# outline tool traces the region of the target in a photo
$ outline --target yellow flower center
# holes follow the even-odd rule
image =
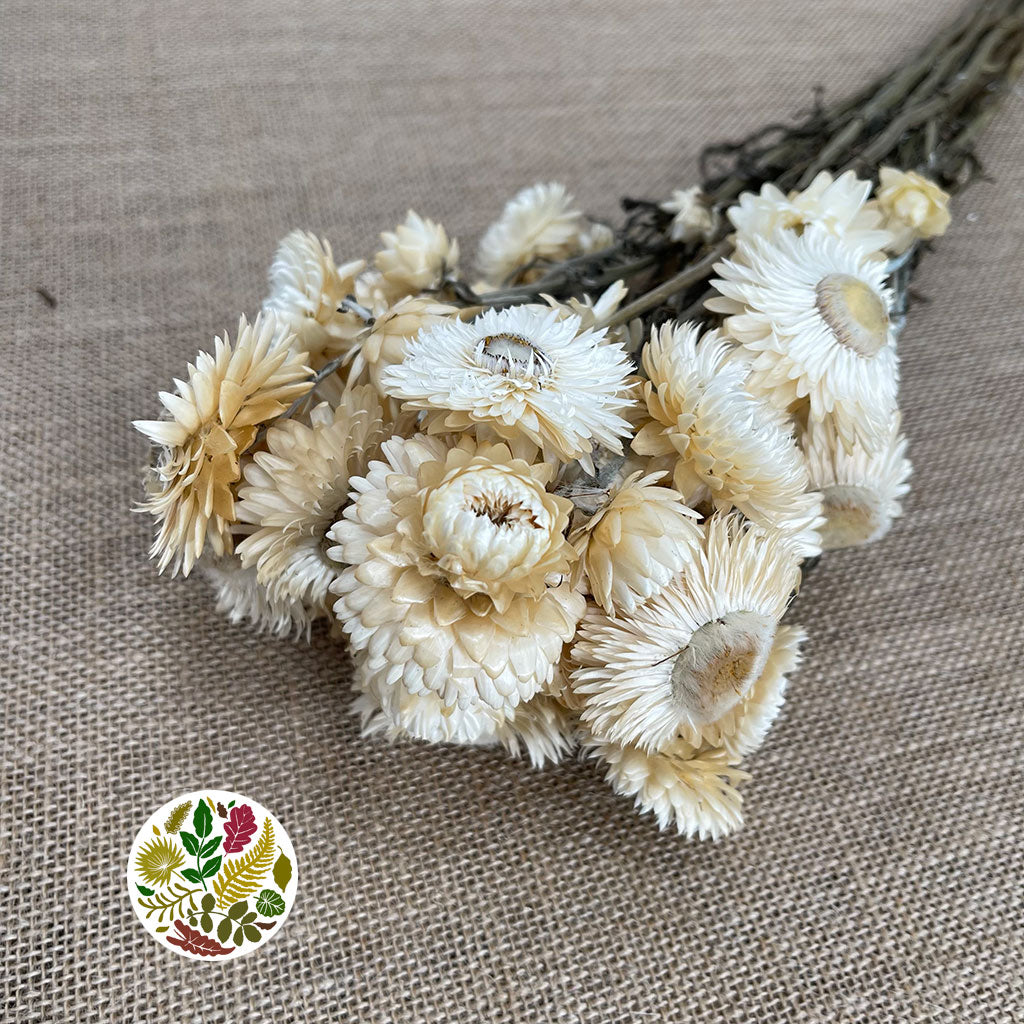
[[[823,548],[832,549],[855,546],[869,541],[882,526],[877,495],[870,489],[853,485],[833,485],[823,489],[823,503],[827,522],[822,530]]]
[[[514,375],[544,376],[551,371],[551,361],[526,338],[509,332],[486,336],[480,343],[479,350],[480,362],[485,368],[505,376]]]
[[[673,700],[686,710],[692,720],[699,724],[710,724],[718,719],[746,696],[762,672],[770,651],[776,625],[774,619],[754,611],[741,610],[728,613],[699,627],[675,659],[671,675]]]
[[[817,284],[816,293],[818,311],[839,342],[860,356],[871,357],[887,344],[889,323],[888,313],[882,299],[869,285],[857,278],[846,274],[833,274],[825,277]]]

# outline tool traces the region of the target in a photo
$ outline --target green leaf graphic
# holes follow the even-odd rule
[[[209,836],[212,830],[213,816],[210,808],[205,801],[200,801],[197,805],[193,815],[193,825],[196,835],[202,838]]]
[[[282,893],[285,892],[292,876],[292,866],[288,857],[282,852],[277,859],[273,868],[273,878],[275,883]]]
[[[219,924],[217,932],[217,936],[220,942],[223,943],[227,942],[231,935],[233,924],[230,918],[224,917]]]
[[[233,920],[237,920],[247,913],[247,900],[241,900],[230,906],[227,911],[228,917]]]
[[[201,870],[201,876],[204,878],[209,878],[217,874],[222,862],[222,857],[219,855],[205,862]]]
[[[136,883],[137,888],[142,895],[147,896],[153,896],[155,891],[144,886],[140,884]]]
[[[260,930],[251,925],[245,925],[242,929],[246,938],[251,942],[259,942],[263,936]]]
[[[189,881],[195,883],[202,883],[202,878],[198,871],[192,868],[182,869],[181,875]]]
[[[266,917],[273,917],[278,916],[284,913],[286,906],[284,899],[277,893],[270,889],[264,889],[259,894],[256,901],[256,908],[258,913]]]
[[[197,854],[199,849],[199,841],[196,836],[188,832],[183,831],[178,835],[187,852],[193,856]]]
[[[215,898],[212,893],[207,893],[202,897],[201,904],[201,908],[205,913],[213,910],[215,903]]]
[[[223,837],[221,836],[216,836],[205,844],[200,848],[198,856],[205,858],[213,854],[219,847]]]
[[[201,930],[207,933],[211,932],[213,927],[212,918],[209,914],[204,913],[200,919],[200,926]]]

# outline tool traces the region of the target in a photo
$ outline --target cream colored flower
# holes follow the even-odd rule
[[[735,760],[722,750],[700,751],[684,741],[677,739],[670,742],[662,751],[651,753],[638,748],[593,740],[587,744],[587,751],[606,768],[605,777],[617,794],[632,798],[640,813],[653,813],[661,830],[673,827],[685,837],[716,840],[737,831],[742,825],[742,798],[737,787],[750,776],[735,766]]]
[[[585,601],[564,579],[576,554],[563,538],[571,503],[544,490],[552,469],[513,458],[505,445],[478,443],[467,435],[452,449],[441,439],[417,435],[410,439],[394,438],[383,445],[384,461],[371,463],[367,476],[351,482],[357,497],[328,535],[338,544],[327,553],[348,566],[330,588],[338,597],[334,610],[357,651],[366,651],[367,672],[381,686],[401,683],[411,694],[437,693],[446,707],[468,708],[480,703],[506,713],[550,684],[564,642],[572,637]]]
[[[614,230],[607,224],[595,221],[587,221],[581,231],[578,240],[579,253],[592,253],[601,251],[613,245],[615,240]]]
[[[357,373],[357,368],[366,365],[370,379],[381,395],[385,396],[381,375],[388,367],[399,365],[404,362],[409,344],[421,331],[428,331],[443,321],[458,316],[458,308],[440,302],[430,297],[406,297],[377,316],[361,347],[353,373]]]
[[[799,580],[796,558],[784,543],[752,526],[740,526],[736,516],[715,516],[706,524],[704,547],[674,582],[627,617],[611,618],[593,607],[588,608],[571,655],[577,667],[571,678],[573,693],[584,700],[581,717],[598,740],[637,746],[654,753],[680,736],[696,746],[705,741],[704,729],[711,729],[753,690],[765,670],[777,639],[778,623]]]
[[[720,512],[735,508],[761,527],[781,532],[803,558],[820,554],[821,496],[811,490],[805,463],[786,423],[775,410],[746,390],[748,367],[716,330],[701,336],[698,326],[669,323],[655,330],[641,357],[648,379],[642,387],[649,417],[630,445],[638,455],[674,460],[674,485],[688,505],[695,506],[711,501]]]
[[[893,417],[887,439],[878,451],[870,454],[857,444],[848,452],[841,443],[830,423],[812,424],[804,438],[805,453],[812,480],[822,493],[826,522],[822,530],[822,547],[827,550],[861,545],[878,540],[888,532],[894,519],[901,515],[903,497],[908,493],[911,465],[906,456],[906,440],[899,432],[899,414]]]
[[[950,196],[934,182],[914,171],[905,172],[891,167],[882,167],[879,171],[880,183],[876,193],[878,207],[885,219],[885,226],[895,236],[888,248],[895,253],[904,252],[916,239],[927,239],[944,234],[951,221],[949,206]]]
[[[726,212],[741,238],[769,237],[779,228],[799,234],[812,225],[836,237],[842,237],[850,248],[866,253],[875,253],[891,243],[892,237],[883,222],[884,218],[868,200],[872,182],[858,178],[853,171],[848,171],[835,178],[828,171],[821,171],[804,191],[790,191],[788,196],[771,183],[765,184],[758,195],[747,191],[741,194],[737,203]]]
[[[769,239],[738,240],[737,259],[715,264],[721,278],[712,282],[722,296],[707,301],[708,307],[727,316],[724,330],[751,354],[751,370],[747,388],[789,413],[807,398],[812,422],[832,417],[845,446],[859,443],[874,451],[884,442],[896,403],[898,366],[894,332],[889,319],[890,293],[884,285],[885,265],[851,248],[842,240],[812,226],[799,236],[779,230]]]
[[[580,250],[580,237],[585,225],[582,214],[573,207],[573,198],[561,183],[535,184],[522,190],[507,204],[500,218],[488,228],[480,242],[478,263],[481,274],[496,286],[530,276],[522,270],[536,260],[558,261],[574,254]]]
[[[365,265],[365,261],[353,261],[340,266],[335,263],[329,243],[308,232],[295,229],[279,245],[269,272],[270,292],[263,304],[264,311],[273,313],[284,330],[295,336],[295,345],[306,352],[315,368],[337,356],[354,350],[365,327],[363,320],[354,313],[339,310],[340,305],[355,289],[356,278]]]
[[[309,425],[290,419],[270,428],[266,436],[267,451],[256,453],[244,470],[245,484],[239,489],[238,520],[257,528],[238,545],[237,551],[244,568],[256,567],[259,580],[275,598],[299,600],[317,615],[327,615],[330,603],[328,587],[342,568],[328,555],[326,534],[349,500],[350,478],[364,472],[370,459],[379,453],[379,445],[384,440],[381,406],[374,387],[367,384],[345,391],[337,408],[322,403],[311,411]]]
[[[608,286],[595,301],[586,295],[581,298],[572,297],[563,302],[547,295],[543,296],[548,307],[557,311],[562,319],[571,316],[579,317],[581,330],[593,330],[605,327],[608,321],[618,309],[628,292],[628,288],[623,281],[619,279]],[[605,342],[613,340],[607,332],[604,336]],[[543,309],[543,307],[531,305],[529,308]]]
[[[719,215],[710,205],[700,186],[694,186],[688,189],[673,191],[671,198],[659,205],[661,210],[674,215],[669,234],[671,240],[688,244],[707,241],[714,237],[718,229]]]
[[[439,287],[448,272],[457,269],[459,250],[457,241],[449,238],[443,226],[410,210],[404,222],[391,232],[382,232],[381,238],[385,248],[376,254],[374,262],[393,298],[414,294]]]
[[[640,605],[663,589],[696,554],[704,535],[695,521],[696,513],[684,505],[678,492],[656,484],[662,474],[643,475],[636,471],[609,495],[609,501],[569,537],[580,557],[578,567],[585,577],[591,594],[608,614],[631,613]]]
[[[216,609],[234,624],[248,623],[259,632],[279,637],[310,635],[311,614],[300,601],[270,594],[267,588],[258,581],[255,568],[243,569],[239,560],[231,555],[203,567],[204,574],[215,589],[217,598]]]
[[[295,351],[291,344],[274,345],[281,336],[275,318],[258,316],[251,325],[242,316],[234,345],[228,337],[216,338],[213,354],[202,352],[188,369],[188,382],[176,380],[177,393],[160,392],[160,398],[171,419],[154,421],[135,421],[134,426],[161,447],[157,464],[147,477],[148,498],[139,508],[153,515],[161,526],[150,552],[162,573],[170,565],[173,574],[188,574],[208,543],[217,556],[233,549],[228,526],[236,520],[233,486],[240,478],[240,457],[254,443],[259,425],[281,414],[294,399],[310,390],[312,383],[304,352]]]
[[[553,698],[540,693],[511,711],[497,711],[479,703],[466,708],[446,707],[439,696],[432,692],[412,694],[401,683],[388,685],[370,673],[363,661],[357,664],[355,688],[359,694],[352,710],[361,717],[363,736],[382,735],[391,742],[405,737],[428,742],[483,746],[503,745],[515,758],[525,754],[537,769],[558,762],[572,749],[574,728],[571,714]]]
[[[604,330],[579,330],[580,318],[523,306],[500,310],[489,309],[470,323],[453,320],[442,321],[409,343],[403,364],[390,366],[381,376],[385,391],[411,408],[428,411],[426,423],[430,433],[466,431],[475,426],[487,427],[506,440],[526,438],[543,450],[546,457],[589,464],[591,452],[600,445],[618,453],[630,427],[622,415],[629,407],[630,361],[619,345],[602,344]]]

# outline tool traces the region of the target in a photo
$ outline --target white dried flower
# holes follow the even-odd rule
[[[852,248],[842,240],[812,225],[801,235],[779,230],[769,239],[757,237],[737,242],[737,258],[716,264],[720,278],[712,282],[722,296],[707,301],[708,308],[726,314],[725,331],[751,354],[751,370],[747,386],[754,394],[766,396],[777,408],[791,413],[806,398],[812,422],[831,416],[845,445],[859,443],[874,451],[884,442],[896,403],[898,369],[895,336],[889,317],[891,294],[884,284],[885,265]]]
[[[944,234],[951,221],[949,206],[950,196],[934,182],[914,171],[905,172],[891,167],[882,167],[879,171],[880,182],[876,194],[877,207],[885,219],[885,227],[895,236],[888,247],[892,253],[903,253],[916,239],[927,239]]]
[[[650,342],[643,348],[642,363],[649,380],[642,385],[648,418],[630,445],[636,454],[672,460],[674,485],[689,506],[712,502],[720,512],[735,508],[758,525],[781,532],[803,558],[820,554],[821,496],[812,490],[804,461],[787,425],[775,410],[746,390],[747,364],[736,357],[734,348],[714,330],[701,335],[698,326],[669,323],[653,331]]]
[[[741,238],[772,235],[779,228],[799,234],[811,224],[836,237],[843,237],[847,245],[864,253],[876,253],[891,243],[892,237],[883,222],[884,218],[868,200],[872,182],[858,178],[853,171],[846,171],[835,179],[829,171],[821,171],[804,191],[790,191],[788,196],[771,183],[765,184],[759,194],[744,192],[726,213]]]
[[[534,184],[520,191],[506,206],[500,218],[488,228],[480,242],[478,260],[480,271],[487,280],[497,285],[511,281],[515,273],[536,260],[559,261],[579,251],[584,222],[581,213],[573,207],[573,198],[561,183]]]
[[[374,262],[382,277],[384,284],[393,299],[437,288],[441,285],[447,273],[457,268],[459,250],[457,241],[449,238],[443,226],[410,210],[404,222],[393,231],[382,232],[381,238],[385,248],[376,254]]]
[[[239,489],[238,520],[256,527],[237,547],[244,568],[256,567],[259,581],[276,597],[299,600],[317,615],[326,615],[330,604],[328,587],[342,568],[328,555],[326,535],[349,500],[350,478],[364,472],[371,457],[375,457],[384,438],[380,401],[373,386],[365,385],[346,390],[335,408],[323,402],[311,411],[309,425],[290,418],[270,428],[266,435],[267,451],[257,452],[244,470],[245,484]]]
[[[294,230],[279,245],[269,272],[270,293],[263,303],[264,311],[273,313],[285,332],[295,335],[295,345],[309,354],[309,358],[315,368],[337,356],[354,350],[365,327],[363,320],[353,312],[339,311],[340,304],[355,290],[356,278],[366,263],[359,259],[340,266],[335,263],[330,244],[309,232]]]
[[[593,739],[587,745],[588,753],[606,767],[605,777],[617,794],[633,798],[639,813],[653,813],[661,830],[674,826],[681,836],[716,840],[734,832],[742,826],[742,798],[737,787],[750,776],[735,766],[735,760],[722,750],[700,751],[681,740],[673,740],[661,751],[652,753],[635,747],[608,743]]]
[[[673,191],[670,199],[660,204],[660,210],[674,215],[669,232],[671,240],[688,244],[708,241],[716,234],[719,222],[718,214],[710,205],[700,186],[694,186],[688,189]]]
[[[232,624],[248,623],[259,632],[279,637],[309,635],[311,620],[310,612],[300,601],[272,594],[258,581],[255,568],[244,569],[237,558],[227,556],[203,567],[203,573],[214,587],[217,597],[216,610],[227,617]]]
[[[580,232],[578,243],[580,253],[594,253],[608,248],[614,244],[615,238],[614,230],[607,224],[595,221],[588,221]]]
[[[740,526],[736,516],[716,516],[707,522],[703,547],[678,579],[628,616],[612,618],[592,606],[588,608],[571,655],[577,667],[571,678],[573,693],[584,700],[581,718],[600,741],[638,746],[653,753],[679,737],[695,745],[753,689],[769,661],[780,621],[799,579],[796,558],[784,543],[752,526]]]
[[[893,417],[887,439],[877,451],[870,453],[858,444],[847,452],[829,421],[810,426],[803,440],[808,467],[815,486],[821,490],[826,521],[822,529],[822,546],[826,550],[862,545],[878,540],[888,532],[894,519],[902,514],[902,498],[908,493],[911,465],[906,456],[907,441],[899,432],[899,414]]]
[[[694,558],[704,535],[695,521],[697,513],[683,504],[680,493],[656,484],[662,474],[643,475],[635,471],[616,489],[610,493],[608,502],[569,537],[580,557],[578,570],[582,573],[594,598],[609,615],[633,612],[641,604],[660,591]]]
[[[544,490],[552,469],[515,459],[505,445],[482,444],[466,436],[452,449],[441,439],[417,435],[410,439],[394,438],[383,445],[384,461],[371,463],[367,476],[351,481],[357,496],[328,535],[338,544],[327,553],[348,566],[330,588],[338,597],[334,610],[357,651],[366,651],[367,672],[383,686],[401,683],[412,694],[436,692],[446,707],[484,705],[506,713],[550,684],[564,642],[572,637],[585,602],[563,579],[576,555],[563,536],[571,503]]]
[[[568,461],[577,459],[589,466],[591,453],[598,445],[621,453],[621,439],[631,431],[623,415],[630,406],[629,390],[630,362],[620,345],[602,343],[604,330],[580,330],[579,316],[559,316],[558,310],[521,306],[500,310],[489,309],[470,323],[448,319],[421,333],[409,343],[403,364],[390,366],[381,376],[385,391],[411,408],[426,411],[428,432],[463,432],[480,425],[509,441],[525,438],[542,449],[546,457]]]
[[[275,318],[259,316],[250,325],[244,316],[240,319],[235,343],[226,335],[215,339],[214,353],[201,352],[188,369],[188,381],[175,380],[177,393],[160,392],[160,399],[171,419],[133,422],[135,427],[162,448],[156,465],[146,481],[148,496],[139,509],[153,515],[161,526],[149,554],[157,559],[160,573],[170,565],[173,573],[187,576],[208,543],[218,557],[233,549],[229,528],[236,518],[233,485],[241,478],[240,457],[254,444],[259,425],[279,415],[296,398],[311,390],[312,383],[304,352],[296,351],[286,335],[284,344],[276,344],[282,336]]]

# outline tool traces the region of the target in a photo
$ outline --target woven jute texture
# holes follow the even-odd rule
[[[540,179],[565,180],[590,212],[612,215],[621,193],[660,196],[693,181],[699,146],[805,110],[819,82],[838,96],[904,57],[955,11],[956,0],[533,1],[151,3],[7,0],[0,32],[0,286],[2,378],[0,926],[4,1020],[19,1022],[503,1022],[775,1024],[942,1022],[1001,1024],[1024,1020],[1024,829],[1022,600],[1024,101],[1018,92],[981,147],[988,175],[957,202],[951,231],[922,262],[903,350],[905,421],[917,470],[905,517],[881,545],[828,556],[810,577],[791,615],[810,632],[807,661],[746,787],[746,830],[713,846],[660,834],[582,762],[539,773],[498,753],[362,740],[350,715],[347,658],[318,633],[310,646],[259,639],[216,618],[205,582],[159,579],[145,558],[151,525],[131,512],[147,447],[128,420],[157,414],[156,395],[215,334],[258,307],[274,243],[296,225],[326,233],[340,256],[362,255],[410,207],[441,219],[467,249],[513,190]],[[162,801],[202,786],[234,789],[267,805],[287,827],[300,860],[299,902],[281,933],[256,954],[228,964],[188,962],[159,947],[136,923],[125,892],[124,865],[135,830]]]

